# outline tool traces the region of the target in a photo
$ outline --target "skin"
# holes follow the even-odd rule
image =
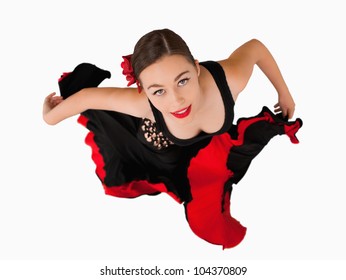
[[[187,139],[195,136],[200,132],[212,133],[219,130],[222,126],[225,118],[222,99],[217,87],[211,75],[204,67],[200,66],[197,61],[193,64],[180,55],[163,56],[162,58],[142,71],[139,76],[140,81],[144,94],[138,94],[137,88],[90,88],[81,90],[65,100],[53,93],[46,97],[43,106],[43,119],[52,126],[67,118],[89,109],[111,110],[142,118],[148,118],[155,122],[148,100],[162,113],[169,130],[176,138]],[[260,41],[254,39],[247,42],[234,51],[227,59],[219,61],[225,72],[227,82],[231,90],[234,102],[246,86],[252,74],[254,66],[257,65],[273,85],[278,94],[278,102],[274,106],[274,112],[281,112],[290,119],[294,115],[295,104],[293,99],[279,69],[273,57],[269,51]],[[191,112],[186,118],[176,118],[172,113],[183,109],[191,105]]]

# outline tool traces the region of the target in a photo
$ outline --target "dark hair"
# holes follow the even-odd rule
[[[194,59],[186,43],[179,35],[172,31],[168,29],[163,29],[159,30],[154,30],[148,33],[141,37],[135,46],[133,54],[131,58],[131,62],[134,72],[136,78],[138,79],[139,75],[145,68],[154,63],[161,58],[166,55],[173,55],[178,54],[183,56],[189,61],[194,64]]]

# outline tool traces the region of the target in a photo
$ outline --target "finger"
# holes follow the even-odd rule
[[[290,110],[288,110],[288,117],[289,119],[293,118],[294,113],[294,109]]]
[[[54,92],[50,94],[44,99],[47,100],[51,100],[51,98],[57,93]]]
[[[282,111],[281,107],[277,107],[279,108],[275,108],[274,111],[276,113],[281,112]]]
[[[52,96],[51,98],[54,100],[61,100],[62,98],[62,96]]]
[[[64,100],[60,99],[57,99],[55,100],[54,101],[54,106],[58,105],[59,104]]]
[[[282,116],[285,118],[286,117],[288,113],[287,109],[283,109],[285,110],[282,110]]]

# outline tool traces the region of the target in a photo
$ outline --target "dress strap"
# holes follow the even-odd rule
[[[203,66],[210,72],[214,79],[222,96],[226,111],[231,110],[233,113],[233,108],[235,103],[230,89],[228,85],[225,73],[222,67],[218,62],[214,61],[206,61],[199,64]],[[230,114],[226,114],[227,117]],[[233,115],[232,117],[232,122],[233,120]]]

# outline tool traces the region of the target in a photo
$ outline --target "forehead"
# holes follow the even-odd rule
[[[141,73],[139,77],[142,83],[157,82],[174,79],[176,76],[185,71],[192,71],[194,66],[184,56],[180,55],[171,55],[169,56],[165,56],[154,63],[145,68]]]

